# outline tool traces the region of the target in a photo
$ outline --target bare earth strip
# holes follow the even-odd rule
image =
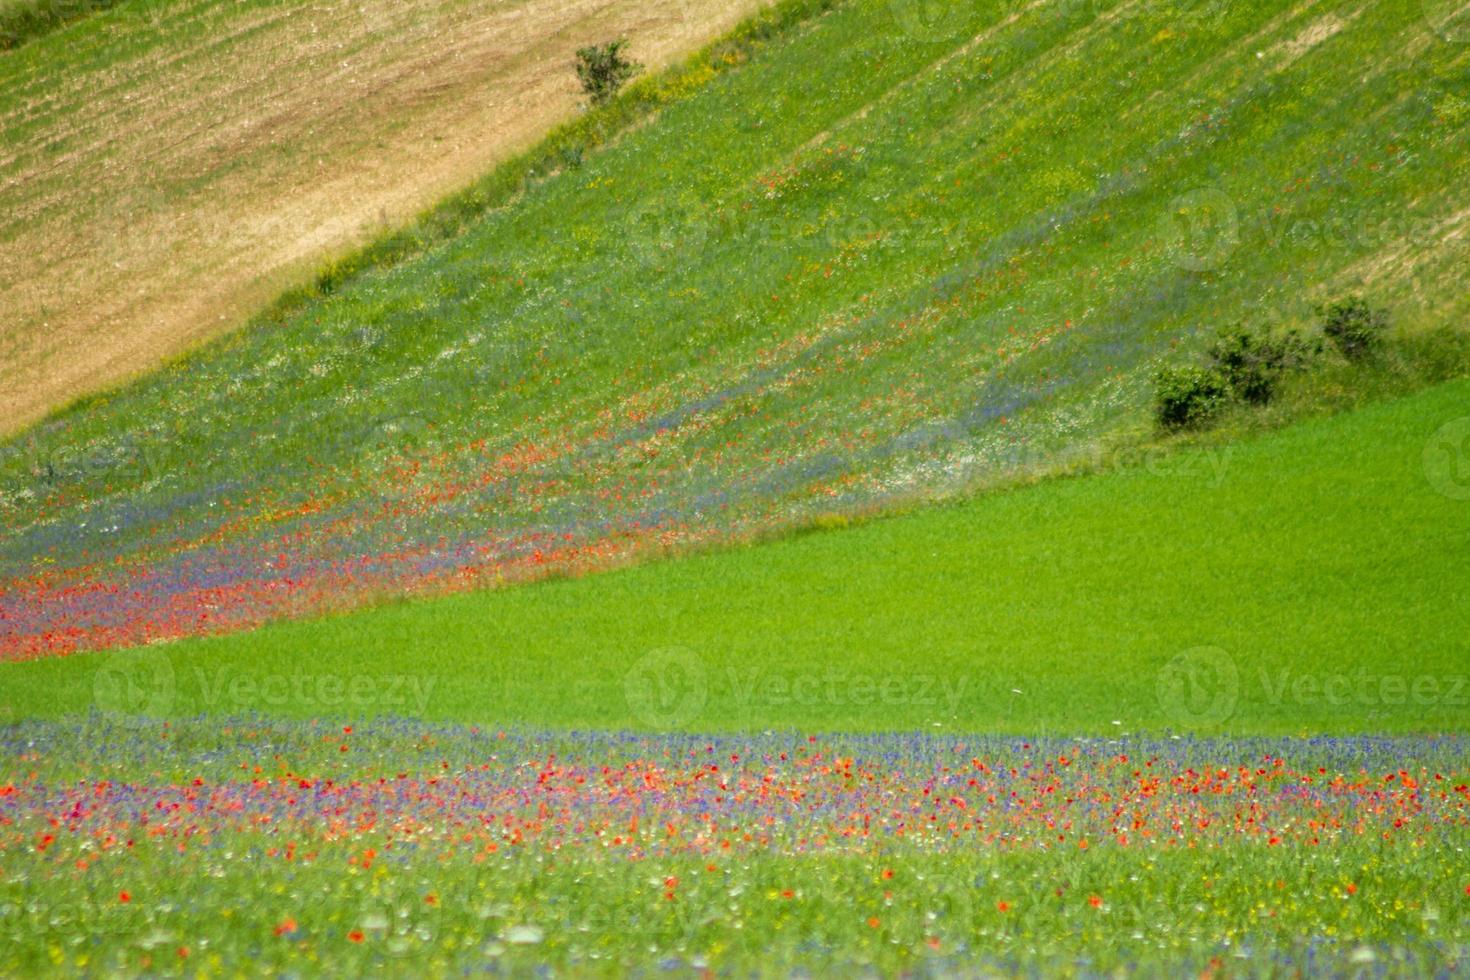
[[[102,41],[74,42],[66,31],[0,59],[0,433],[13,431],[82,394],[117,383],[246,320],[253,310],[336,254],[411,216],[513,153],[577,110],[578,92],[569,61],[576,46],[626,36],[636,57],[657,68],[729,29],[761,0],[348,0],[251,4],[204,1],[118,8]]]

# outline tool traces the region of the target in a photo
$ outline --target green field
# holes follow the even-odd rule
[[[1289,734],[1464,731],[1470,719],[1470,604],[1470,499],[1451,435],[1470,413],[1470,382],[1463,382],[1255,438],[1151,454],[1135,465],[999,493],[854,527],[587,577],[380,608],[225,637],[7,665],[5,694],[15,716],[53,716],[102,710],[352,718],[388,714],[492,724],[621,728],[987,731],[1076,734],[1175,730]],[[1204,693],[1179,687],[1193,671]]]

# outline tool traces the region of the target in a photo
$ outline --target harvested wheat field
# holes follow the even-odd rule
[[[0,402],[0,432],[13,431],[82,394],[113,385],[246,320],[255,309],[324,261],[419,211],[579,110],[571,57],[578,45],[628,36],[635,56],[652,68],[731,28],[758,0],[609,0],[369,0],[321,3],[244,0],[177,4],[132,0],[0,57]]]

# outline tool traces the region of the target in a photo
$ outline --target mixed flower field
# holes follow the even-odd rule
[[[0,740],[7,777],[0,803],[0,970],[170,974],[198,972],[529,973],[538,968],[596,974],[879,970],[923,975],[1152,973],[1157,975],[1462,974],[1470,962],[1470,752],[1462,738],[1021,740],[981,736],[699,736],[511,731],[384,721],[365,726],[241,719],[133,725],[97,714],[80,722],[19,724]]]

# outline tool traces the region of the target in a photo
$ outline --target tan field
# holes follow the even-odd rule
[[[570,65],[573,51],[584,44],[626,36],[633,56],[654,69],[709,41],[760,5],[760,0],[511,0],[354,0],[263,5],[196,1],[176,6],[126,6],[104,15],[111,28],[102,40],[74,41],[69,30],[0,57],[0,433],[13,432],[80,395],[112,386],[243,322],[273,296],[308,277],[324,261],[409,218],[579,111],[580,93]]]

